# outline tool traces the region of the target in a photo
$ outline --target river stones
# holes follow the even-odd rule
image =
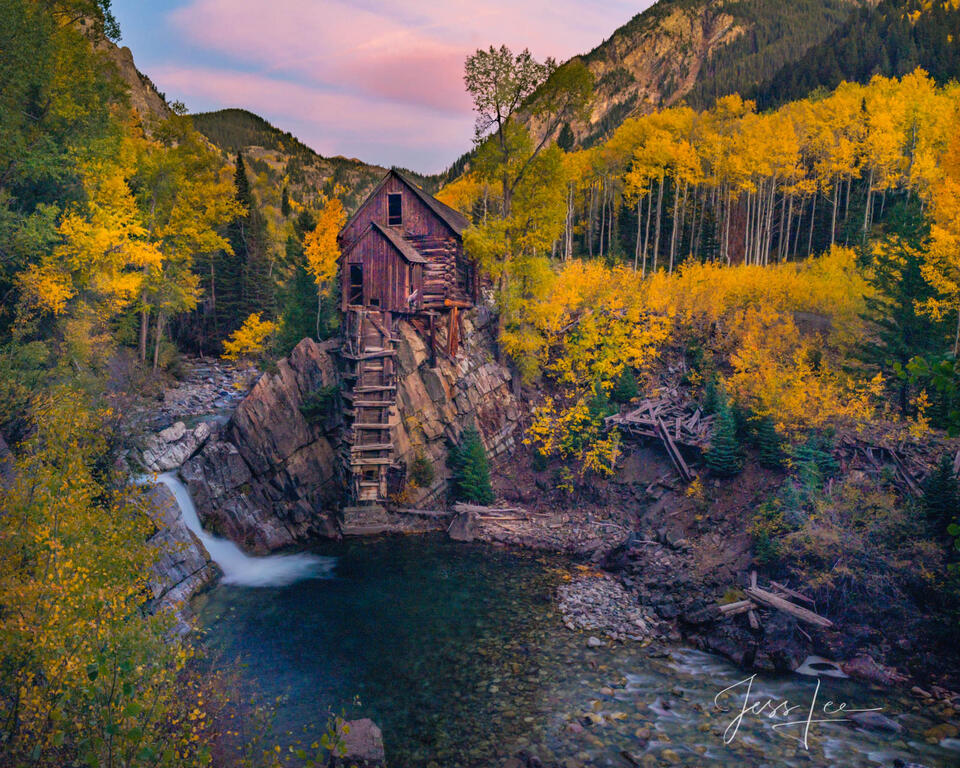
[[[604,575],[578,579],[561,585],[558,590],[559,607],[564,623],[569,629],[594,631],[618,641],[631,640],[643,640],[653,629],[654,621],[644,614],[632,595],[617,581]],[[595,635],[586,640],[589,647],[598,647],[603,644]]]

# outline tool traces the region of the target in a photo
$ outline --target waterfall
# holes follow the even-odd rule
[[[179,506],[184,522],[190,531],[196,535],[214,561],[223,572],[222,583],[250,587],[275,587],[287,585],[302,579],[331,578],[337,559],[305,553],[272,555],[259,557],[247,555],[232,541],[212,535],[203,529],[190,493],[175,472],[166,472],[158,476],[156,481],[165,485],[173,494]]]

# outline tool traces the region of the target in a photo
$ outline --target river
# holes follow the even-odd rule
[[[789,716],[746,715],[735,734],[728,727],[742,707],[748,674],[717,657],[683,647],[665,648],[618,645],[589,648],[584,635],[565,630],[555,609],[554,593],[568,565],[563,560],[422,536],[346,542],[322,547],[314,555],[322,566],[301,580],[280,586],[252,587],[222,583],[198,601],[200,622],[207,631],[205,643],[214,658],[238,661],[245,686],[264,700],[277,700],[276,734],[323,728],[329,710],[374,719],[383,730],[389,766],[497,766],[522,750],[561,766],[687,765],[692,766],[892,766],[897,758],[934,767],[960,765],[960,742],[948,739],[927,745],[924,734],[935,724],[913,701],[846,680],[807,678],[799,675],[756,677],[749,703],[770,699],[797,707]],[[803,745],[804,725],[783,727],[787,722],[842,718],[841,703],[849,709],[878,708],[903,729],[900,734],[866,731],[846,722],[811,723]],[[714,703],[717,693],[731,686],[733,690]]]

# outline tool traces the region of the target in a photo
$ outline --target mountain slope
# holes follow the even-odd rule
[[[257,175],[266,174],[267,180],[278,190],[286,186],[291,197],[300,202],[307,202],[319,193],[332,196],[335,190],[348,210],[354,210],[386,173],[386,168],[343,156],[325,157],[317,153],[292,134],[281,130],[259,116],[244,109],[232,108],[192,115],[194,126],[230,159],[242,150],[251,168]],[[437,186],[437,177],[428,177],[400,168],[428,191]]]
[[[775,74],[786,62],[795,60],[844,22],[854,8],[876,2],[872,0],[661,0],[614,32],[609,39],[582,57],[595,76],[595,93],[587,120],[570,124],[578,144],[588,146],[612,132],[629,115],[648,112],[686,99],[692,106],[705,106],[723,94],[748,91]]]
[[[875,74],[901,77],[919,67],[924,68],[937,82],[944,83],[960,75],[960,0],[932,3],[928,0],[885,0],[875,9],[865,8],[856,13],[822,42],[810,48],[803,57],[778,71],[752,94],[762,109],[770,108],[805,96],[817,88],[833,89],[843,80],[865,83]]]

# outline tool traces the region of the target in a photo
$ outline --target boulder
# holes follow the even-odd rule
[[[478,513],[473,510],[464,510],[456,515],[448,527],[447,532],[451,539],[457,541],[470,542],[474,540],[478,534],[480,521]]]
[[[356,768],[371,768],[383,766],[385,762],[385,752],[381,730],[370,718],[364,718],[343,723],[340,728],[339,738],[343,744],[339,754],[335,754],[331,762],[332,766]]]
[[[907,681],[907,677],[898,672],[894,668],[885,666],[877,662],[871,657],[865,654],[861,654],[840,664],[841,668],[844,673],[853,678],[872,683],[885,686],[891,686],[901,684]]]
[[[865,712],[857,712],[849,714],[849,719],[858,726],[867,730],[891,733],[899,733],[903,731],[903,726],[899,723],[884,715],[878,712],[872,711]]]
[[[184,423],[180,421],[148,438],[141,455],[141,462],[149,472],[163,472],[177,469],[199,449],[211,435],[211,425],[203,421],[193,430],[187,429]]]

